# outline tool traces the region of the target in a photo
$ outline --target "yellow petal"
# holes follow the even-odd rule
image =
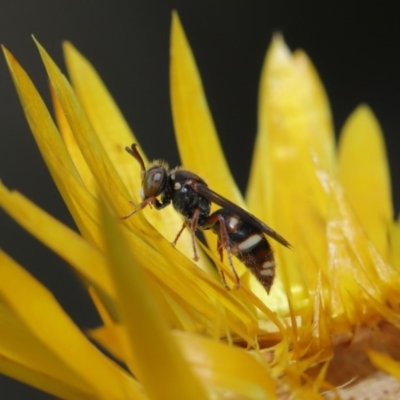
[[[367,350],[367,354],[372,364],[381,370],[393,376],[400,381],[400,366],[398,362],[388,355],[383,353],[378,352],[371,349]]]
[[[65,365],[44,343],[40,342],[14,314],[4,304],[0,304],[0,372],[42,390],[61,398],[80,399],[86,399],[94,394],[93,389],[72,370]]]
[[[276,399],[276,384],[266,362],[259,356],[215,340],[189,333],[174,330],[173,336],[182,352],[183,356],[198,378],[204,385],[210,394],[210,398],[216,397],[246,399]],[[114,354],[121,354],[120,346],[115,338],[117,336],[122,336],[122,327],[114,324],[106,329],[99,328],[92,331],[91,336],[103,346]]]
[[[87,192],[79,175],[63,143],[51,117],[43,101],[28,76],[12,55],[3,47],[4,53],[15,85],[27,119],[40,151],[58,188],[82,235],[86,238],[100,246],[99,234],[96,221],[97,215],[97,202],[93,196]]]
[[[104,232],[109,248],[110,273],[112,277],[116,288],[118,305],[125,328],[130,351],[128,358],[129,364],[133,367],[133,371],[140,381],[151,398],[156,399],[206,399],[205,391],[184,360],[167,329],[163,316],[153,298],[151,289],[147,285],[147,278],[141,269],[135,263],[129,243],[109,213],[104,207],[103,214]]]
[[[292,55],[280,35],[275,35],[266,56],[262,72],[259,91],[258,124],[258,130],[246,200],[253,211],[262,218],[267,217],[273,205],[265,203],[274,187],[274,177],[279,180],[279,174],[270,169],[274,167],[268,157],[272,154],[275,159],[280,158],[283,162],[286,157],[293,157],[302,150],[309,151],[303,156],[307,156],[312,152],[318,157],[324,168],[328,171],[334,171],[334,135],[329,104],[324,88],[314,67],[304,52],[298,51]]]
[[[213,387],[217,394],[224,398],[251,399],[276,399],[276,382],[272,376],[267,364],[261,357],[257,357],[247,352],[237,348],[205,338],[181,332],[175,332],[174,334],[180,347],[183,352],[186,359],[207,387]]]
[[[387,291],[390,284],[395,286],[399,278],[397,272],[387,264],[383,260],[370,242],[354,213],[345,198],[343,188],[325,172],[319,170],[318,174],[321,184],[330,196],[329,207],[327,218],[327,237],[329,250],[328,257],[328,265],[322,265],[322,272],[326,280],[326,285],[330,288],[331,298],[328,302],[328,312],[335,317],[343,313],[348,321],[349,327],[353,324],[361,323],[366,312],[374,313],[372,303],[385,304],[390,297]]]
[[[304,53],[298,52],[293,57],[280,36],[275,36],[267,54],[260,83],[259,118],[259,125],[248,195],[249,208],[259,217],[288,240],[294,247],[294,251],[288,251],[271,240],[277,260],[277,279],[268,302],[275,309],[287,310],[288,306],[284,299],[286,292],[293,295],[292,306],[300,309],[308,300],[308,291],[313,292],[317,286],[318,269],[326,262],[326,244],[323,218],[326,213],[327,196],[323,193],[316,177],[312,157],[318,158],[319,162],[329,170],[333,169],[333,132],[327,98],[314,69]],[[306,269],[299,267],[306,264]]]
[[[52,294],[4,253],[0,251],[0,265],[2,278],[0,282],[0,296],[10,308],[35,336],[40,341],[69,368],[90,386],[98,398],[111,399],[126,399],[127,395],[131,398],[141,398],[139,386],[129,375],[104,355],[93,345],[89,341],[73,323],[54,299]]]
[[[125,363],[129,362],[129,350],[127,350],[126,340],[124,341],[125,336],[123,332],[123,327],[119,324],[113,324],[106,326],[101,326],[97,328],[93,329],[88,332],[89,337],[100,345],[105,349],[112,355],[117,359]]]
[[[223,153],[206,99],[201,80],[194,58],[177,13],[173,12],[172,16],[170,70],[172,111],[176,137],[181,159],[184,166],[199,174],[213,188],[223,195],[239,205],[244,206],[243,200],[236,186],[224,157]]]
[[[129,213],[129,204],[126,202],[129,197],[127,189],[122,182],[111,161],[101,144],[93,128],[68,81],[40,44],[36,41],[41,56],[55,93],[77,141],[81,151],[99,187],[117,215],[124,215],[124,210]],[[122,146],[115,151],[124,152]],[[135,218],[139,222],[142,218]]]
[[[50,91],[53,103],[53,106],[57,125],[67,150],[87,190],[92,194],[98,193],[98,191],[94,177],[89,168],[85,160],[73,134],[60,104],[51,86],[50,87]]]
[[[222,195],[240,206],[245,207],[243,199],[234,181],[224,156],[211,115],[204,92],[199,72],[196,65],[195,60],[177,13],[173,12],[172,17],[170,67],[170,86],[172,111],[176,138],[182,162],[185,167],[202,177],[213,190],[217,191]],[[207,231],[204,234],[210,247],[215,246],[216,240],[214,233]],[[247,271],[244,266],[235,260],[234,263],[239,275]]]
[[[385,261],[389,260],[388,230],[393,217],[393,212],[389,172],[383,136],[378,122],[369,107],[363,105],[356,109],[346,122],[340,135],[339,148],[339,180],[346,192],[347,197],[359,220],[363,225],[368,235]]]
[[[75,232],[70,229],[43,211],[23,196],[17,192],[11,192],[4,186],[0,183],[0,206],[18,223],[32,235],[59,255],[72,266],[76,269],[75,270],[95,287],[102,290],[109,296],[115,296],[114,289],[110,282],[104,257],[98,250],[94,248]]]
[[[69,42],[65,42],[63,46],[64,54],[68,71],[70,77],[77,96],[105,152],[109,158],[111,163],[117,168],[118,173],[122,178],[126,186],[130,189],[131,193],[138,194],[140,182],[140,169],[138,169],[130,156],[123,149],[137,141],[130,129],[112,97],[97,73],[87,59],[82,56]],[[139,200],[138,195],[134,200]]]

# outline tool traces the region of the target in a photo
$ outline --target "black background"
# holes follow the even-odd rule
[[[281,31],[291,49],[300,47],[306,50],[316,66],[325,85],[332,105],[336,132],[340,129],[346,117],[360,102],[366,102],[373,108],[384,130],[390,164],[396,213],[400,210],[400,117],[400,67],[398,14],[388,1],[374,2],[308,1],[156,1],[56,1],[0,1],[0,41],[16,56],[47,100],[47,80],[37,52],[30,36],[34,34],[60,66],[64,68],[60,42],[69,39],[95,66],[112,93],[147,154],[150,158],[163,157],[173,165],[180,164],[173,135],[169,98],[169,31],[172,8],[178,10],[200,69],[210,107],[233,173],[241,189],[245,189],[250,163],[256,126],[258,83],[262,62],[273,32]],[[0,58],[0,178],[8,187],[17,189],[59,219],[73,227],[72,221],[44,165],[28,128],[4,61]],[[80,290],[67,266],[59,259],[20,229],[0,210],[0,246],[50,288],[81,328],[95,326],[98,320],[86,297]],[[0,397],[10,399],[44,399],[52,397],[0,376]]]

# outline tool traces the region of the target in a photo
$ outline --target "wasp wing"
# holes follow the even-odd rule
[[[286,247],[292,248],[289,242],[280,235],[275,231],[260,220],[256,217],[234,203],[217,193],[212,190],[207,186],[201,183],[196,182],[192,182],[190,186],[200,195],[204,197],[208,200],[228,210],[242,219],[247,222],[252,224],[255,227],[267,235]]]

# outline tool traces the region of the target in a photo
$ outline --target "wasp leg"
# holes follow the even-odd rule
[[[197,251],[196,241],[196,237],[195,232],[197,228],[198,224],[198,218],[200,214],[200,210],[196,209],[193,214],[193,215],[190,226],[192,239],[193,251],[194,256],[193,259],[194,261],[198,261],[199,259]],[[189,223],[186,219],[176,237],[172,243],[173,246],[176,246],[177,242],[183,231],[188,225]]]
[[[152,203],[157,200],[155,197],[150,197],[148,198],[138,205],[136,206],[131,200],[130,202],[133,206],[134,204],[134,208],[131,212],[124,216],[120,217],[122,219],[127,219],[136,213],[144,208],[148,205],[152,206],[151,205]]]
[[[227,251],[229,264],[231,268],[235,278],[235,289],[239,289],[241,285],[240,277],[239,277],[235,268],[233,264],[232,258],[231,247],[229,241],[227,229],[225,220],[222,216],[218,215],[219,226],[220,232],[220,243],[226,250]],[[220,255],[222,251],[222,247],[220,251]]]
[[[215,213],[210,216],[206,224],[204,224],[207,229],[218,224],[219,230],[219,235],[218,245],[217,249],[219,254],[222,262],[222,249],[225,248],[228,255],[228,261],[231,268],[236,281],[235,285],[235,289],[240,289],[240,278],[232,261],[232,250],[229,241],[228,231],[226,227],[226,223],[224,218],[220,214]],[[225,277],[222,270],[221,271],[222,282],[226,288]],[[215,221],[215,218],[217,218],[218,222]]]
[[[217,251],[220,257],[221,264],[223,261],[223,246],[219,239],[217,242]]]
[[[230,288],[227,283],[226,280],[224,271],[220,268],[218,268],[218,271],[220,275],[221,280],[226,290],[230,290]],[[218,239],[217,244],[217,250],[220,256],[220,260],[222,264],[223,261],[223,246],[222,244]]]
[[[162,202],[161,202],[154,196],[146,198],[142,203],[138,204],[140,205],[135,206],[134,202],[130,201],[130,204],[134,205],[134,209],[128,214],[119,218],[124,219],[126,219],[130,217],[136,213],[137,212],[143,209],[147,206],[151,207],[152,209],[152,205],[158,210],[160,210],[164,208],[168,205],[170,204],[170,200],[168,199]]]
[[[179,238],[186,227],[187,227],[188,223],[186,220],[185,220],[180,230],[172,243],[173,246],[175,247]]]
[[[194,261],[198,261],[199,259],[197,252],[196,239],[196,237],[195,232],[198,226],[198,219],[200,215],[200,209],[195,209],[193,213],[193,214],[190,226],[191,230],[192,240],[194,258]]]

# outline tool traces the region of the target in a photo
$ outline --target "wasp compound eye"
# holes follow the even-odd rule
[[[143,190],[144,198],[155,197],[162,193],[164,189],[166,180],[167,178],[167,174],[165,169],[161,167],[155,167],[148,170],[145,175],[142,186]]]

